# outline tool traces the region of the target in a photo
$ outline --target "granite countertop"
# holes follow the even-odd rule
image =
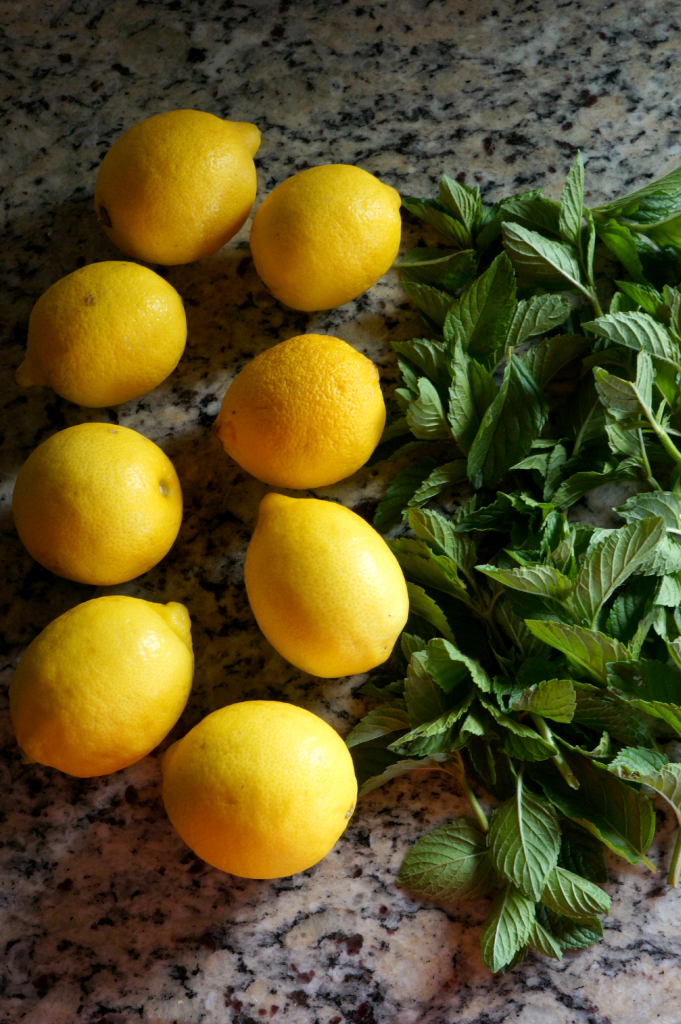
[[[431,194],[441,172],[462,173],[490,199],[514,187],[543,185],[555,197],[577,147],[585,154],[587,190],[603,199],[667,171],[679,162],[679,4],[673,0],[392,0],[282,0],[4,0],[3,172],[4,236],[2,451],[2,773],[0,1023],[7,1024],[250,1023],[264,1019],[303,1024],[501,1024],[678,1024],[681,1019],[681,894],[666,887],[663,875],[612,860],[604,943],[554,962],[536,954],[508,977],[493,977],[482,965],[478,947],[485,900],[444,907],[413,900],[394,883],[401,860],[414,838],[466,809],[448,777],[427,771],[402,778],[362,800],[345,835],[324,862],[298,876],[273,882],[243,881],[197,861],[173,831],[161,805],[158,754],[109,777],[81,781],[40,766],[21,765],[7,712],[7,682],[24,647],[54,616],[104,591],[59,579],[33,563],[14,533],[9,506],[15,472],[34,447],[59,428],[88,420],[111,420],[139,430],[169,452],[182,482],[187,510],[178,542],[165,560],[141,579],[106,591],[188,604],[198,662],[192,698],[172,740],[217,706],[247,698],[286,699],[310,708],[346,734],[362,712],[358,679],[321,680],[299,673],[272,651],[255,626],[243,589],[242,562],[264,488],[226,458],[209,430],[229,382],[250,358],[275,342],[305,331],[337,334],[376,360],[386,387],[396,379],[388,341],[421,333],[418,318],[392,275],[340,310],[310,315],[288,311],[272,299],[253,271],[245,230],[216,257],[164,272],[186,301],[190,337],[180,368],[154,392],[124,406],[93,412],[71,405],[47,389],[18,390],[12,376],[22,358],[29,310],[50,283],[87,262],[121,258],[99,228],[91,204],[96,170],[111,141],[143,116],[187,106],[260,125],[259,200],[289,173],[322,162],[358,163],[407,194]],[[382,477],[373,468],[320,493],[364,509],[381,493]],[[672,823],[661,814],[652,862],[664,865],[669,855]],[[419,238],[416,226],[405,226],[405,244]]]

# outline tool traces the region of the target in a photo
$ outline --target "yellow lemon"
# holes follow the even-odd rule
[[[113,772],[137,762],[157,746],[179,719],[191,691],[193,660],[189,615],[184,605],[173,602],[164,605],[124,596],[105,596],[80,604],[51,622],[30,644],[19,663],[10,684],[10,711],[18,744],[30,759],[78,777],[90,777]]]
[[[109,261],[83,267],[52,285],[38,300],[30,316],[26,357],[15,377],[20,386],[49,385],[61,396],[82,406],[98,408],[116,405],[140,396],[156,387],[175,369],[184,350],[187,333],[186,318],[181,298],[172,286],[151,270],[133,263]]]
[[[19,471],[13,494],[12,507],[16,528],[25,547],[38,562],[56,574],[80,582],[107,586],[125,582],[149,570],[166,555],[177,535],[182,520],[182,498],[179,480],[170,460],[157,445],[132,429],[105,423],[84,423],[58,432],[34,450]]]
[[[257,525],[248,548],[245,563],[245,584],[252,611],[265,637],[280,654],[298,668],[321,677],[336,677],[366,672],[387,660],[408,616],[409,604],[406,584],[399,564],[381,536],[361,517],[341,505],[316,499],[294,499],[270,492],[261,501]]]
[[[289,488],[309,488],[332,484],[349,476],[365,463],[378,443],[385,424],[386,414],[377,368],[368,358],[343,341],[334,337],[310,334],[292,338],[273,347],[255,358],[238,374],[225,395],[214,429],[226,452],[241,466],[258,479],[272,485]]]
[[[284,181],[268,195],[254,216],[250,236],[250,246],[257,272],[276,299],[295,309],[307,311],[324,310],[344,304],[365,292],[389,269],[398,252],[401,234],[400,197],[397,191],[358,167],[336,164],[309,168]]]
[[[193,262],[216,252],[240,230],[250,213],[256,194],[256,172],[253,158],[260,144],[260,132],[254,124],[224,121],[209,113],[192,110],[176,110],[153,116],[135,125],[115,142],[104,158],[95,182],[95,210],[110,239],[127,254],[145,261],[169,265]]]
[[[166,751],[162,762],[164,803],[171,822],[190,849],[211,865],[241,877],[266,879],[288,876],[311,867],[329,852],[348,824],[356,804],[357,786],[351,756],[338,734],[319,717],[294,705],[270,701],[246,701],[214,711]]]

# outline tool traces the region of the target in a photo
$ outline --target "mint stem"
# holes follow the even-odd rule
[[[487,833],[489,829],[489,822],[483,809],[472,790],[467,779],[461,754],[458,750],[455,755],[458,768],[456,775],[460,782],[465,796],[469,803],[480,828],[483,833]]]
[[[637,432],[639,445],[643,466],[646,476],[647,481],[653,490],[661,491],[662,489],[653,476],[650,464],[647,455],[643,435],[641,428],[638,428]]]
[[[543,739],[552,746],[555,752],[551,759],[567,784],[573,789],[578,789],[580,785],[579,781],[572,771],[567,761],[556,745],[554,736],[546,721],[541,716],[531,713],[531,717],[534,724]]]
[[[679,881],[681,874],[681,826],[677,832],[675,845],[669,867],[668,880],[668,884],[673,887],[678,887]]]

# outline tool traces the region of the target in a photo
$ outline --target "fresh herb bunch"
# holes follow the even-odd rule
[[[470,803],[473,817],[454,820],[419,840],[403,862],[399,880],[417,894],[448,901],[496,893],[482,931],[483,958],[492,971],[512,969],[531,946],[552,957],[599,940],[610,900],[597,883],[607,881],[604,846],[633,864],[643,860],[654,833],[653,796],[663,796],[681,824],[681,765],[670,761],[681,727],[681,459],[674,440],[681,428],[681,274],[681,170],[619,201],[587,211],[583,206],[583,165],[578,154],[558,204],[532,191],[483,208],[478,192],[444,177],[438,201],[405,199],[406,208],[448,235],[451,249],[412,249],[399,266],[403,285],[421,311],[431,336],[394,344],[402,375],[397,411],[375,461],[394,449],[409,457],[380,504],[373,524],[384,532],[401,522],[410,531],[388,541],[409,580],[410,617],[394,660],[396,681],[375,679],[359,691],[378,703],[347,737],[363,795],[407,770],[440,769],[455,777]],[[605,530],[567,519],[567,508],[600,483],[633,480],[635,493],[618,509],[624,526]],[[681,871],[681,830],[669,864],[669,884],[677,885]],[[471,784],[499,802],[489,822]],[[607,316],[600,305],[607,288],[613,293]]]

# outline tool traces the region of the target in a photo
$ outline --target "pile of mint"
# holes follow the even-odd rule
[[[454,820],[419,839],[404,860],[398,880],[416,894],[443,901],[494,895],[481,936],[483,959],[492,971],[509,971],[533,948],[553,958],[600,940],[609,903],[604,849],[655,870],[646,856],[655,828],[654,798],[662,797],[681,823],[681,763],[674,763],[681,727],[681,438],[681,169],[621,199],[588,210],[584,205],[583,162],[578,153],[558,203],[533,190],[484,206],[479,191],[444,176],[437,200],[404,198],[405,209],[443,234],[443,247],[411,249],[398,266],[401,283],[422,314],[427,336],[393,344],[401,374],[386,432],[372,461],[395,460],[397,471],[373,519],[404,569],[410,596],[410,617],[389,667],[360,689],[374,705],[347,738],[363,795],[404,772],[438,769],[452,775],[470,803],[471,816]],[[600,484],[629,482],[614,529],[596,528],[570,508]],[[669,863],[669,885],[677,885],[681,871],[681,838]],[[489,820],[476,793],[484,792],[496,806]]]

